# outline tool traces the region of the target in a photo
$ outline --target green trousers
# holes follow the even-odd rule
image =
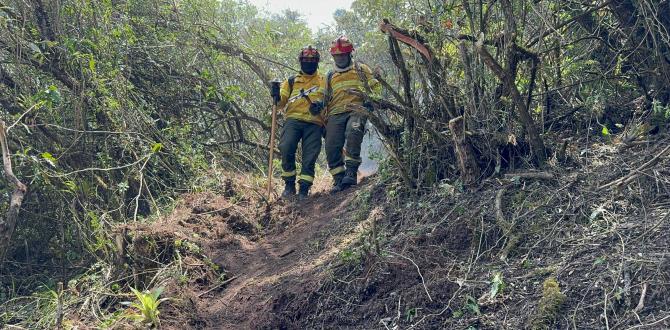
[[[299,178],[300,182],[312,183],[315,175],[315,164],[318,158],[322,144],[323,127],[317,124],[302,121],[294,119],[287,119],[283,127],[281,132],[279,148],[281,153],[282,173],[282,178],[286,181],[296,181],[296,152],[298,147],[298,143],[302,140],[302,153],[301,172]]]
[[[345,166],[352,168],[356,168],[361,164],[362,160],[360,156],[362,142],[364,137],[365,131],[366,118],[358,114],[348,112],[329,116],[327,122],[326,127],[325,148],[329,170],[332,175],[336,175],[345,171]]]

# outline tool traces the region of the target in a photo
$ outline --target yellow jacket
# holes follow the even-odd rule
[[[283,81],[280,88],[280,101],[277,107],[282,108],[286,107],[286,118],[309,122],[324,126],[324,121],[322,115],[317,116],[313,116],[309,111],[310,104],[305,98],[301,98],[291,103],[288,103],[289,98],[300,94],[301,89],[307,90],[317,85],[318,90],[308,95],[312,102],[323,101],[323,85],[325,78],[318,72],[312,75],[308,75],[301,72],[295,79],[291,92],[288,80]]]
[[[330,81],[330,100],[326,100],[327,104],[327,116],[339,114],[352,111],[346,107],[349,104],[362,105],[364,99],[358,96],[353,95],[347,92],[348,89],[356,89],[367,94],[367,92],[361,79],[365,79],[373,94],[379,94],[381,90],[381,85],[373,76],[371,69],[365,64],[352,62],[352,64],[349,68],[342,71],[338,70],[332,74]],[[358,73],[357,69],[361,70],[362,74]]]

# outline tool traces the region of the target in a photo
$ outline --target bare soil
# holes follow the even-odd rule
[[[380,176],[366,179],[355,189],[335,195],[326,194],[328,182],[321,182],[308,202],[279,201],[268,206],[238,185],[228,197],[208,192],[186,196],[173,213],[154,224],[132,227],[132,255],[149,255],[145,263],[138,257],[130,263],[137,269],[151,269],[170,263],[174,254],[179,254],[186,281],[165,280],[166,296],[173,298],[160,309],[163,329],[299,329],[312,328],[383,329],[669,329],[670,325],[670,161],[665,155],[659,163],[616,189],[598,189],[604,185],[630,174],[667,146],[667,139],[625,146],[598,144],[573,146],[570,159],[547,169],[549,176],[508,173],[485,180],[474,192],[447,184],[416,196],[398,189],[397,183],[385,182]],[[549,314],[543,284],[555,280],[563,298]],[[187,241],[201,249],[189,252]],[[135,280],[145,284],[154,274]],[[218,265],[220,271],[212,271],[208,263]]]
[[[354,202],[360,191],[371,190],[371,185],[364,178],[357,188],[333,195],[328,194],[329,184],[321,180],[313,190],[311,197],[305,202],[278,200],[267,207],[260,201],[243,198],[236,200],[211,193],[198,193],[185,196],[170,215],[150,225],[133,226],[130,230],[133,234],[132,255],[170,255],[175,249],[175,241],[182,251],[189,241],[202,250],[198,252],[221,269],[225,276],[218,278],[210,271],[189,272],[198,275],[186,285],[178,285],[168,280],[166,295],[174,297],[161,314],[163,328],[181,329],[185,327],[218,329],[277,328],[288,327],[276,312],[296,297],[310,294],[328,275],[327,269],[337,262],[339,253],[355,242],[370,221],[364,213],[355,218],[350,215],[356,212]],[[190,256],[183,263],[203,266],[202,258]],[[159,265],[141,264],[134,260],[135,267],[149,269]],[[147,250],[147,246],[156,246],[161,252]],[[156,257],[148,257],[155,261],[168,263]]]

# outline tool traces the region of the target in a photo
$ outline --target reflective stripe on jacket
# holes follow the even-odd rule
[[[379,94],[381,89],[380,83],[374,78],[371,70],[366,64],[360,63],[354,63],[349,70],[342,72],[334,72],[330,81],[331,95],[330,100],[327,100],[327,116],[343,113],[352,111],[346,108],[348,104],[362,105],[364,98],[347,93],[347,89],[356,89],[366,94],[367,92],[362,81],[362,75],[367,79],[367,83],[374,94]],[[359,68],[364,74],[359,75],[357,68]]]
[[[314,116],[309,112],[309,103],[305,98],[301,98],[289,104],[287,99],[300,94],[301,89],[307,90],[315,86],[318,86],[318,90],[309,94],[309,96],[312,102],[323,101],[323,85],[325,82],[325,78],[320,74],[318,72],[312,75],[307,75],[301,72],[300,74],[295,77],[292,91],[290,93],[290,88],[288,80],[283,81],[281,85],[280,94],[281,98],[278,107],[282,108],[288,105],[286,109],[286,119],[293,119],[318,124],[324,127],[324,121],[322,115]]]

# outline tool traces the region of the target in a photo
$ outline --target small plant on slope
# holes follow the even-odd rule
[[[131,306],[139,310],[139,314],[132,315],[131,317],[151,326],[159,326],[160,322],[159,317],[159,305],[168,298],[163,298],[159,299],[160,294],[163,292],[163,287],[156,288],[149,292],[141,292],[131,287],[131,290],[137,298],[137,302],[133,302]]]

